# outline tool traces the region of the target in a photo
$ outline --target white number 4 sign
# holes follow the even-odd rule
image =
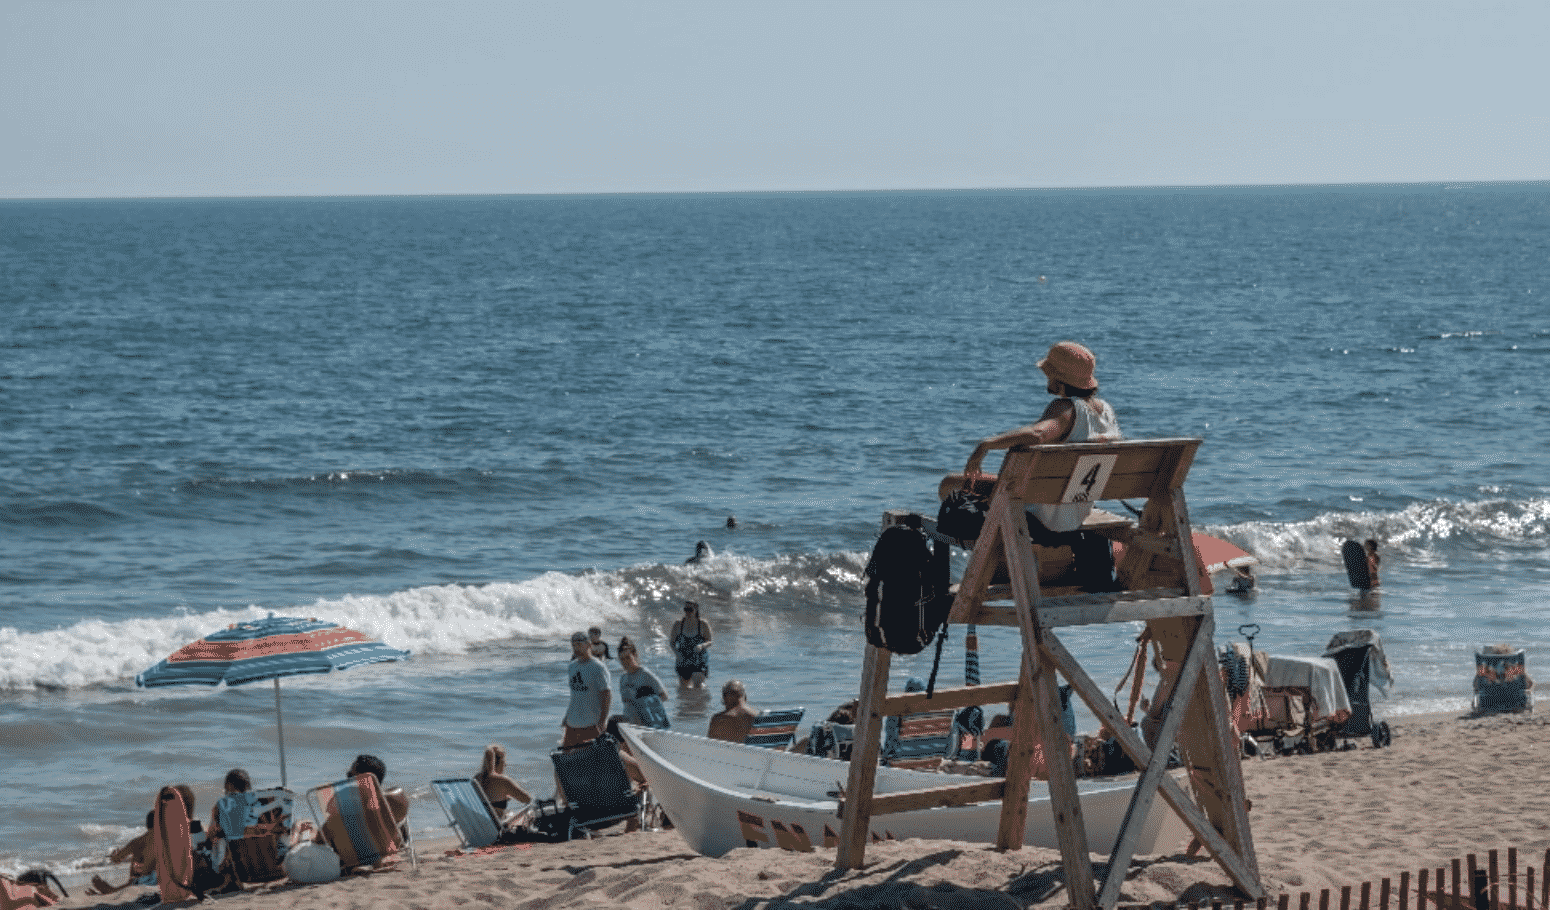
[[[1079,459],[1065,489],[1062,499],[1062,503],[1091,502],[1097,500],[1103,493],[1118,455],[1088,455]]]

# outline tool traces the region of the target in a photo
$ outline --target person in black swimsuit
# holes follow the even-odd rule
[[[516,782],[504,774],[506,763],[506,752],[501,744],[489,744],[485,750],[481,770],[472,779],[481,787],[495,812],[493,816],[499,826],[507,826],[507,811],[513,799],[525,804],[532,802],[532,796]]]
[[[708,622],[701,619],[698,602],[686,600],[683,607],[684,617],[674,625],[671,635],[671,644],[676,655],[675,668],[682,689],[701,689],[709,676],[709,661],[708,650],[713,641],[712,630]]]

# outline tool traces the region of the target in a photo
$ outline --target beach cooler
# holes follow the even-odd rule
[[[1532,683],[1526,671],[1524,650],[1511,650],[1505,645],[1485,647],[1475,655],[1476,673],[1473,685],[1473,712],[1479,714],[1490,713],[1528,711],[1534,707],[1531,692]]]

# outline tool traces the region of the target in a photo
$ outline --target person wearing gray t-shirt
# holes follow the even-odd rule
[[[662,702],[668,697],[664,686],[658,677],[640,664],[639,654],[628,638],[622,638],[618,648],[618,657],[623,669],[619,681],[623,718],[627,723],[654,728],[665,729],[669,727],[668,720]]]
[[[593,657],[589,638],[586,632],[577,632],[570,638],[574,657],[567,667],[570,690],[570,703],[563,721],[563,748],[579,745],[599,737],[605,729],[611,704],[608,670],[604,664]]]

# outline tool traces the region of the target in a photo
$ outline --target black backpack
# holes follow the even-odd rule
[[[953,600],[948,593],[948,560],[946,551],[940,557],[927,547],[924,535],[919,531],[903,525],[895,525],[886,529],[879,538],[865,569],[867,602],[864,623],[867,642],[896,654],[913,655],[919,653],[944,631]]]

